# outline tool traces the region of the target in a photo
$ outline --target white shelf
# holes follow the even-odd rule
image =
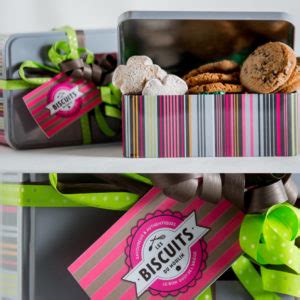
[[[127,172],[134,173],[175,173],[177,172],[208,173],[295,173],[300,172],[300,156],[290,157],[240,158],[176,158],[168,159],[164,158],[156,159],[140,159],[122,158],[121,149],[121,144],[106,144],[86,146],[43,149],[18,151],[0,145],[0,172],[46,173],[53,172],[82,173],[123,173]]]

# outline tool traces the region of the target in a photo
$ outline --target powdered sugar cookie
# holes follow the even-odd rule
[[[113,75],[112,82],[115,86],[119,88],[123,94],[140,94],[148,80],[157,78],[161,80],[168,74],[157,65],[153,64],[152,60],[146,56],[131,56],[128,60],[126,65],[121,65],[117,67]]]
[[[175,75],[168,75],[162,80],[156,79],[152,79],[147,82],[142,92],[143,95],[149,95],[153,96],[158,95],[182,95],[186,93],[188,89],[188,87],[184,80],[183,80],[179,77]]]

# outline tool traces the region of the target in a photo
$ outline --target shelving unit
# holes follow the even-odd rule
[[[299,172],[300,166],[300,156],[292,157],[282,157],[214,158],[181,158],[141,159],[123,158],[120,142],[115,144],[107,144],[72,147],[57,148],[17,151],[5,146],[0,146],[0,166],[1,172],[47,173],[52,172],[81,173],[123,173],[127,172],[152,173],[170,173],[182,172],[205,173],[205,172],[214,173],[295,173]]]

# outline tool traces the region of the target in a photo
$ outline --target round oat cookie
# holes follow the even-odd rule
[[[298,66],[296,66],[296,67],[288,81],[275,92],[287,93],[291,93],[296,91],[300,89],[300,67]]]
[[[224,60],[220,61],[206,64],[199,67],[191,71],[182,78],[186,80],[190,77],[195,76],[199,74],[208,72],[211,73],[216,73],[214,72],[223,73],[228,73],[233,72],[239,70],[240,66],[235,61],[228,60]]]
[[[277,89],[274,92],[274,93],[279,92],[283,91],[281,90],[286,90],[287,87],[293,85],[295,81],[297,81],[300,77],[300,67],[297,65],[294,70],[290,77],[287,81],[286,83],[285,83]]]
[[[288,85],[279,91],[281,93],[292,93],[297,91],[300,90],[300,76],[299,78],[289,85]]]
[[[270,42],[259,47],[251,54],[248,57],[243,64],[241,69],[240,78],[242,85],[248,90],[252,92],[263,93],[271,93],[277,90],[278,88],[286,83],[294,71],[296,64],[296,57],[292,48],[285,44],[280,42]]]
[[[191,94],[206,93],[222,92],[231,93],[240,93],[244,91],[244,87],[242,85],[238,84],[234,84],[224,83],[219,82],[217,83],[212,83],[200,85],[195,86],[189,89],[189,93]]]
[[[193,86],[205,84],[210,83],[224,82],[237,83],[239,82],[239,72],[235,72],[235,73],[226,74],[220,73],[204,73],[196,75],[197,76],[189,77],[186,81],[186,82],[189,87],[193,87]]]

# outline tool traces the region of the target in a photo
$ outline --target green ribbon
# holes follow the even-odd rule
[[[0,184],[0,205],[24,206],[28,207],[94,207],[103,209],[116,210],[126,210],[134,204],[139,198],[137,194],[126,192],[79,193],[77,194],[64,194],[59,191],[57,187],[57,174],[49,174],[51,185],[15,184]]]
[[[139,196],[135,194],[127,192],[118,192],[88,193],[68,194],[64,194],[59,191],[57,186],[58,184],[58,178],[56,173],[50,173],[49,176],[50,183],[52,187],[56,192],[58,194],[68,199],[81,205],[95,207],[104,209],[115,210],[126,210],[134,204],[139,198]]]
[[[272,206],[265,214],[257,215],[252,214],[246,215],[240,229],[240,243],[241,247],[245,253],[251,260],[244,256],[237,260],[233,265],[233,269],[239,279],[254,299],[281,299],[275,293],[287,294],[296,297],[300,297],[300,251],[296,244],[296,240],[300,234],[300,216],[299,209],[285,203]],[[260,274],[257,272],[252,263],[256,264],[260,266]]]
[[[199,295],[195,297],[195,300],[212,300],[213,298],[212,288],[210,287],[208,288],[203,292]]]
[[[246,215],[241,226],[240,233],[240,243],[241,247],[245,253],[233,263],[232,268],[241,283],[252,297],[256,300],[278,300],[282,298],[276,293],[285,294],[295,297],[300,297],[300,250],[296,245],[296,240],[300,235],[300,213],[298,209],[288,204],[279,204],[271,207],[265,214],[257,215],[252,214]],[[197,300],[212,299],[212,293],[210,288],[209,288],[196,298]],[[259,273],[255,267],[255,264],[261,268]]]
[[[78,44],[76,34],[74,30],[70,26],[66,26],[56,30],[65,32],[67,36],[68,41],[59,41],[53,44],[49,50],[48,55],[49,59],[52,64],[52,67],[36,62],[29,60],[24,61],[19,68],[19,72],[20,80],[0,80],[0,89],[10,90],[14,90],[28,88],[32,88],[43,84],[49,81],[53,77],[28,77],[26,74],[26,69],[35,69],[50,72],[48,73],[53,73],[53,76],[61,72],[60,71],[59,64],[63,61],[70,59],[78,59],[83,52],[89,53],[91,52],[84,48],[78,48]],[[93,62],[93,56],[87,54],[86,63]]]
[[[76,33],[69,25],[56,30],[65,32],[67,36],[67,41],[56,41],[51,47],[48,52],[48,56],[52,66],[48,66],[34,61],[27,60],[22,63],[19,69],[20,80],[0,80],[0,89],[7,90],[32,89],[47,82],[55,75],[60,73],[60,69],[59,64],[67,60],[73,60],[78,59],[84,56],[85,63],[90,64],[94,63],[94,54],[86,48],[79,48]],[[121,119],[121,94],[119,90],[111,84],[107,86],[99,88],[104,106],[104,114],[109,117]],[[94,111],[97,124],[101,131],[107,136],[112,137],[118,133],[110,128],[102,112],[100,107],[96,107]],[[92,138],[88,115],[81,117],[81,125],[83,140],[83,144],[89,144],[92,142]],[[54,75],[47,77],[28,77],[26,74],[26,69],[34,69],[43,71]]]
[[[147,184],[151,186],[153,186],[153,182],[147,177],[141,175],[137,173],[124,173],[121,175],[126,176],[137,181]]]
[[[44,65],[33,61],[27,60],[26,59],[21,65],[19,69],[19,75],[22,80],[19,80],[28,84],[28,87],[31,87],[35,85],[38,86],[43,84],[49,81],[53,77],[27,77],[26,73],[26,69],[35,69],[47,71],[51,73],[58,74],[59,72],[58,66],[57,68],[54,68]]]
[[[84,114],[80,119],[81,128],[82,134],[82,140],[83,144],[91,144],[92,140],[92,136],[91,129],[90,127],[88,114]]]
[[[100,91],[102,100],[102,102],[106,104],[104,108],[105,112],[105,115],[109,117],[120,119],[122,118],[120,104],[121,94],[120,90],[111,84],[108,84],[110,85],[104,87],[100,87]],[[101,129],[103,133],[107,136],[111,137],[116,135],[116,132],[110,128],[99,106],[97,106],[94,110],[96,122]]]
[[[263,286],[262,280],[260,274],[256,270],[254,266],[249,259],[244,256],[242,256],[233,263],[232,268],[234,272],[238,278],[241,283],[252,297],[257,300],[262,299],[269,300],[273,300],[282,299],[278,295],[272,292],[266,291]]]
[[[33,85],[31,85],[24,81],[20,80],[0,80],[0,90],[15,90],[31,88],[35,88],[35,86]]]
[[[66,198],[59,194],[55,190],[52,186],[48,185],[38,185],[10,184],[6,183],[4,184],[0,184],[0,204],[2,205],[39,207],[70,207],[77,206],[79,207],[84,205]]]

